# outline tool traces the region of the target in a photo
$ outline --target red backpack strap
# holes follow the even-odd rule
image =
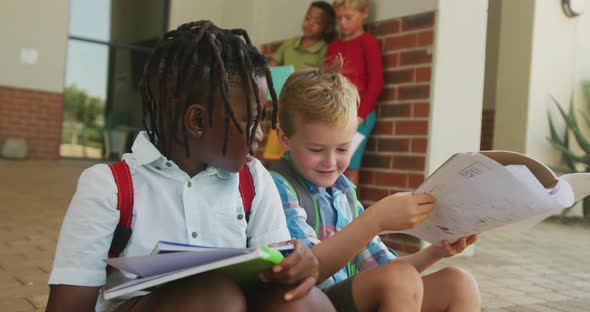
[[[117,188],[117,208],[120,213],[120,219],[115,231],[108,255],[110,258],[119,256],[120,254],[125,248],[131,236],[132,231],[131,226],[133,212],[134,200],[133,184],[129,167],[124,160],[116,163],[109,164],[109,167],[113,175]]]
[[[253,200],[255,196],[255,191],[253,178],[248,165],[246,163],[239,172],[239,190],[241,195],[245,213],[246,213],[246,220],[249,220],[249,217]]]

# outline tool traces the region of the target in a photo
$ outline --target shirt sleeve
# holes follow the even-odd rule
[[[248,221],[248,226],[246,232],[248,239],[248,247],[257,247],[279,242],[290,240],[291,238],[288,231],[285,216],[281,208],[281,200],[272,178],[270,174],[257,159],[248,164],[253,177],[255,188],[255,196],[252,205],[251,214]]]
[[[289,232],[292,238],[303,240],[310,249],[316,244],[319,243],[315,230],[311,226],[307,224],[307,215],[304,208],[300,207],[296,192],[292,189],[290,184],[284,177],[277,173],[271,172],[273,178],[281,200],[284,213],[286,217]]]
[[[367,64],[367,72],[368,76],[367,87],[364,98],[361,98],[361,105],[358,112],[359,117],[366,119],[367,115],[375,109],[376,102],[383,88],[384,84],[381,49],[377,40],[373,36],[368,35],[365,41],[364,52],[365,64]]]
[[[116,207],[117,202],[116,187],[111,173],[106,165],[96,165],[83,172],[79,179],[76,190],[62,224],[56,248],[54,261],[48,284],[60,284],[84,286],[103,286],[106,281],[106,265],[102,260],[107,258],[114,231],[119,220],[119,213]]]
[[[275,52],[272,56],[271,58],[276,61],[278,65],[284,65],[285,57],[285,51],[287,48],[287,46],[290,41],[290,39],[285,41],[284,41]]]
[[[381,240],[379,236],[375,236],[367,245],[356,257],[356,262],[358,270],[362,272],[367,270],[378,266],[391,261],[397,257],[389,250],[389,249]],[[357,216],[364,212],[364,209],[361,203],[357,201]]]
[[[270,171],[281,198],[284,212],[287,219],[287,223],[290,234],[292,238],[302,240],[310,249],[320,242],[314,229],[307,222],[307,215],[305,209],[300,206],[296,193],[292,188],[288,181],[278,173]],[[320,288],[324,288],[334,284],[335,280],[334,276],[331,276],[318,285]]]

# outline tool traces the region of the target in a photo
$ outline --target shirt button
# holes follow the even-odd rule
[[[169,162],[167,162],[165,163],[167,167],[171,167],[173,165]]]
[[[161,170],[161,167],[159,166],[154,167],[158,170]]]
[[[198,234],[197,232],[192,232],[192,238],[197,238]]]
[[[191,187],[192,185],[193,184],[189,181],[187,184],[188,187]]]
[[[242,215],[244,214],[238,214],[237,217],[238,220],[242,220],[244,216]]]

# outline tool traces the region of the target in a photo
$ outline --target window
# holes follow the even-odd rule
[[[155,44],[167,28],[169,0],[132,0],[122,1],[100,0],[94,1],[70,0],[70,23],[67,54],[62,131],[62,140],[60,148],[60,156],[67,157],[97,159],[118,159],[123,152],[127,152],[135,136],[142,126],[141,99],[137,86],[143,70],[143,66]]]

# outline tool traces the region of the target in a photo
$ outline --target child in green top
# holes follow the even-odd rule
[[[308,68],[313,67],[317,68],[323,66],[327,49],[327,43],[336,37],[335,26],[335,12],[333,8],[329,3],[322,1],[314,1],[310,5],[302,24],[303,36],[289,39],[284,41],[268,62],[268,66],[287,65],[293,65],[295,71],[299,71]],[[268,160],[274,161],[279,159],[283,152],[279,144],[275,133],[272,129],[268,134],[263,157]]]
[[[268,62],[269,66],[286,65],[294,65],[295,72],[309,67],[321,67],[324,62],[327,47],[327,43],[335,37],[335,11],[329,3],[322,1],[316,1],[311,3],[302,24],[303,36],[286,40],[273,55]]]

